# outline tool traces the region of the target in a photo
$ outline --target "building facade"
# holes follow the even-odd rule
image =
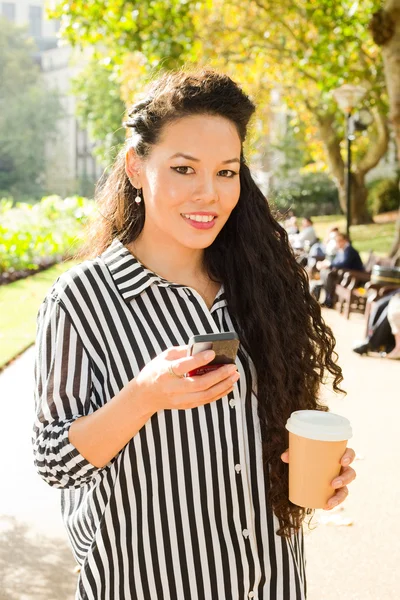
[[[29,34],[34,38],[38,51],[35,57],[41,68],[47,86],[51,89],[58,89],[64,115],[55,125],[58,134],[55,142],[50,143],[46,151],[47,158],[46,170],[44,174],[45,186],[48,190],[64,197],[76,193],[84,193],[90,195],[94,190],[94,185],[103,171],[93,155],[94,146],[86,131],[81,128],[75,115],[75,98],[70,92],[70,80],[78,74],[85,64],[84,56],[75,52],[67,45],[60,45],[58,35],[60,24],[58,20],[50,20],[46,17],[45,0],[16,0],[0,3],[0,15],[17,26],[26,27]]]

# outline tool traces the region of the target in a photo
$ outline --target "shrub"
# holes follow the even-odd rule
[[[0,273],[12,273],[16,271],[29,270],[35,271],[41,267],[56,263],[76,253],[80,245],[83,232],[83,225],[91,214],[94,202],[78,196],[63,199],[58,196],[49,196],[34,204],[18,203],[14,206],[11,199],[0,199]]]
[[[399,179],[383,179],[372,182],[369,186],[367,203],[369,212],[373,216],[386,212],[387,212],[399,209],[400,202]]]
[[[269,199],[275,207],[281,212],[285,212],[290,209],[294,210],[297,216],[323,215],[338,214],[341,212],[337,188],[331,179],[325,173],[309,173],[305,174],[295,173],[294,175],[283,180],[276,181],[268,195]]]

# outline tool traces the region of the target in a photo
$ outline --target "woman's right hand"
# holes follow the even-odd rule
[[[225,365],[215,370],[205,374],[191,377],[183,377],[186,373],[210,363],[215,356],[214,352],[209,350],[190,357],[187,356],[187,346],[170,348],[159,355],[147,364],[138,375],[130,382],[133,388],[133,394],[138,396],[153,413],[165,409],[190,409],[210,403],[221,398],[233,390],[234,385],[240,377],[235,364]],[[172,365],[173,373],[168,369]]]

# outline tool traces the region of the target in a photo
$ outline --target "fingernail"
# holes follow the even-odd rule
[[[328,502],[328,506],[329,508],[333,508],[337,506],[338,505],[338,501],[334,500]]]
[[[232,383],[235,383],[240,378],[240,374],[239,373],[235,373],[231,378]]]
[[[338,488],[338,487],[342,487],[343,483],[344,482],[340,479],[336,480],[334,480],[333,483],[333,487]]]
[[[214,358],[215,356],[215,352],[211,350],[204,352],[204,356],[205,360],[210,360]]]
[[[341,462],[346,465],[350,463],[350,458],[346,458]]]

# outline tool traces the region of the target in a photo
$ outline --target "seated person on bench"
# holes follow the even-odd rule
[[[360,256],[358,252],[351,244],[347,235],[343,233],[337,233],[336,238],[337,252],[333,260],[325,260],[318,263],[317,267],[320,271],[320,285],[316,286],[313,291],[314,296],[318,299],[322,287],[325,291],[325,297],[324,306],[332,309],[335,287],[338,279],[337,270],[349,270],[364,271],[364,267]]]
[[[361,355],[366,354],[370,351],[382,352],[386,352],[386,358],[400,360],[400,289],[385,296],[374,303],[368,322],[368,333],[366,338],[360,343],[353,347],[353,351]]]

